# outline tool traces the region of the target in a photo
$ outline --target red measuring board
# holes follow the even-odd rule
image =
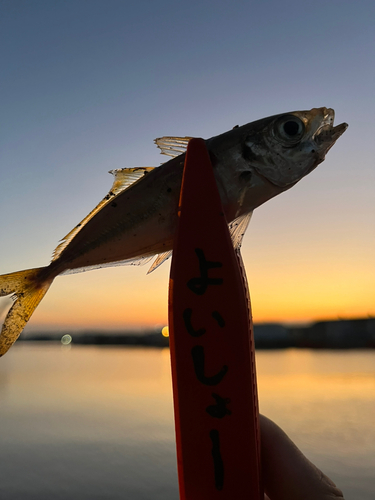
[[[178,232],[174,243],[169,292],[169,325],[180,496],[180,500],[263,500],[263,491],[261,483],[259,426],[254,347],[249,297],[245,274],[240,257],[234,250],[207,150],[203,139],[192,139],[189,143],[186,156],[180,199]]]

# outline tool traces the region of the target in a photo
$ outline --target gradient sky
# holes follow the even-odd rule
[[[375,316],[375,175],[374,171],[375,103],[375,4],[372,0],[262,1],[177,1],[57,0],[52,1],[2,0],[0,7],[0,80],[1,92],[0,273],[47,265],[58,241],[87,214],[108,191],[113,181],[107,170],[129,166],[158,166],[163,160],[152,140],[163,135],[189,135],[207,138],[256,119],[282,112],[325,106],[336,109],[336,123],[349,122],[349,129],[329,153],[325,162],[293,188],[256,210],[243,244],[243,255],[248,275],[255,321],[306,321],[329,318]],[[147,267],[124,266],[57,278],[31,320],[28,328],[117,328],[164,325],[166,321],[169,262],[147,277]]]

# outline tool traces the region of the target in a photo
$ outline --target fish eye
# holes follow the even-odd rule
[[[305,130],[304,123],[298,117],[291,115],[287,115],[277,120],[274,127],[274,134],[275,138],[287,145],[295,144],[301,140],[303,136]]]
[[[292,121],[290,120],[283,124],[283,131],[284,131],[286,135],[293,136],[297,135],[299,131],[299,124],[294,121]]]

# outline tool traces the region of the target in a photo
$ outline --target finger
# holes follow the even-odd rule
[[[261,438],[262,466],[265,491],[271,500],[343,500],[343,494],[330,479],[308,460],[284,432],[272,421],[262,415],[260,416]]]

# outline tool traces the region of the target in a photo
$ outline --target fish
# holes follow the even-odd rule
[[[159,167],[135,167],[112,170],[114,181],[110,191],[92,211],[60,241],[53,254],[50,264],[45,267],[30,269],[0,276],[0,296],[12,295],[13,303],[4,321],[0,336],[0,356],[4,355],[17,339],[36,308],[57,276],[86,270],[127,263],[140,265],[156,257],[148,272],[153,271],[171,256],[178,220],[178,209],[186,149],[191,137],[168,137],[157,138],[155,142],[162,153],[172,158]],[[334,109],[322,107],[271,116],[240,126],[236,126],[224,133],[205,140],[234,247],[239,250],[253,210],[277,195],[289,189],[318,166],[325,159],[325,155],[347,128],[346,122],[334,127]]]

